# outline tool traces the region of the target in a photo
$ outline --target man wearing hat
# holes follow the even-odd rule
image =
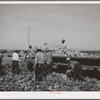
[[[51,72],[53,60],[52,59],[52,53],[49,49],[48,47],[45,52],[45,61],[47,74],[50,74]]]
[[[48,43],[46,42],[44,42],[43,49],[44,51],[48,49]]]
[[[1,66],[3,57],[2,52],[0,52],[0,69],[1,71]]]
[[[18,51],[16,50],[14,50],[14,52],[12,56],[12,73],[14,74],[18,74],[19,68],[19,60],[21,63],[21,60],[19,58]]]
[[[35,54],[31,45],[29,47],[29,53],[31,57],[32,55],[32,58]]]
[[[74,80],[78,80],[77,79],[85,81],[85,79],[82,75],[82,66],[79,62],[75,61],[72,62],[69,57],[66,59],[68,63],[68,67],[69,71],[68,69],[66,73],[69,77],[69,75],[73,77]]]
[[[32,68],[34,64],[34,62],[35,54],[31,45],[29,47],[29,54],[27,56],[27,69],[32,72],[33,70],[33,68]]]
[[[63,38],[62,40],[61,47],[60,47],[63,53],[64,52],[65,53],[67,47],[66,46],[66,40]]]
[[[46,79],[46,75],[45,66],[45,55],[42,51],[41,47],[37,47],[37,52],[35,56],[35,60],[33,68],[35,69],[35,78],[36,82],[38,82],[41,75],[43,81],[47,80]]]

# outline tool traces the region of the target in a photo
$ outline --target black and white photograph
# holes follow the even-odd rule
[[[56,94],[56,92],[61,95],[61,92],[88,92],[90,91],[95,92],[100,91],[100,4],[0,4],[0,92],[8,91],[13,92],[11,91],[20,92],[18,91],[25,92],[23,91],[30,92],[44,92],[46,91],[52,94]]]

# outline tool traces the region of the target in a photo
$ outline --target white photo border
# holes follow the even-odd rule
[[[20,91],[18,92],[14,91],[16,92],[12,91],[14,92],[0,92],[0,99],[100,99],[100,92],[31,92],[33,91],[29,92],[20,92]],[[0,5],[3,4],[100,4],[100,1],[0,1]]]

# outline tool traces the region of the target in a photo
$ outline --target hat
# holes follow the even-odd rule
[[[45,42],[44,41],[44,45],[47,45],[49,43]]]
[[[62,41],[66,41],[65,37],[64,39],[63,37]]]
[[[47,51],[50,49],[47,47],[44,49]]]
[[[13,51],[17,53],[19,51],[15,50]]]
[[[39,45],[37,48],[37,50],[41,50],[42,49]]]
[[[71,61],[70,60],[69,56],[68,58],[66,58],[67,61]]]
[[[0,53],[3,53],[3,50],[1,50]]]
[[[32,48],[32,45],[29,45],[29,48]]]

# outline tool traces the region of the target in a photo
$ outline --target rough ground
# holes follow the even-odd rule
[[[88,81],[86,82],[82,82],[78,80],[77,81],[73,81],[73,79],[69,79],[66,75],[66,74],[61,73],[61,74],[53,72],[52,74],[48,75],[46,79],[48,79],[45,82],[41,81],[39,83],[35,83],[34,78],[34,73],[28,72],[30,71],[21,70],[20,74],[18,75],[12,76],[11,71],[11,67],[7,65],[5,70],[5,74],[4,75],[0,77],[0,91],[99,91],[100,89],[100,80],[98,80],[94,78],[87,78]],[[7,69],[9,70],[6,70]]]
[[[11,62],[10,62],[11,60],[4,59],[3,66],[4,75],[2,76],[0,76],[0,91],[100,91],[100,80],[98,80],[95,78],[91,78],[87,77],[87,81],[86,82],[78,81],[80,80],[73,81],[73,79],[69,79],[66,74],[53,72],[52,74],[48,75],[45,82],[41,81],[39,83],[35,83],[34,78],[34,72],[32,72],[32,73],[26,70],[25,63],[20,64],[20,70],[21,70],[19,74],[20,75],[17,75],[13,76],[11,72]]]

